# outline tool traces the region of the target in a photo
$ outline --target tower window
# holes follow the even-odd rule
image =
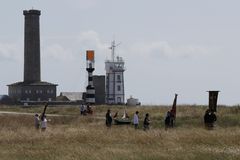
[[[117,81],[121,81],[121,76],[119,75],[117,75]]]
[[[121,86],[119,84],[117,87],[118,92],[119,91],[121,91]]]

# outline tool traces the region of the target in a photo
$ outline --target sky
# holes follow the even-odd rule
[[[0,94],[7,94],[8,89],[6,85],[23,80],[23,59],[24,21],[23,10],[36,9],[41,10],[40,22],[41,46],[41,80],[58,84],[57,90],[58,94],[65,91],[84,92],[87,84],[87,78],[85,56],[86,50],[91,49],[95,50],[95,75],[105,75],[104,61],[111,58],[110,46],[112,39],[121,44],[116,48],[116,54],[124,58],[126,70],[124,74],[125,78],[125,94],[127,99],[131,96],[139,99],[140,103],[149,105],[172,104],[175,92],[179,94],[178,99],[178,104],[208,104],[208,90],[220,90],[218,104],[235,105],[240,103],[240,73],[239,69],[240,51],[240,11],[240,0],[122,0],[24,0],[18,1],[14,0],[0,1]]]

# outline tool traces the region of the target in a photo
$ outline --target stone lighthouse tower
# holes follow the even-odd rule
[[[25,18],[24,29],[24,78],[23,82],[18,82],[8,85],[8,93],[11,98],[17,102],[34,102],[51,101],[56,99],[56,88],[57,84],[53,84],[48,82],[41,81],[41,66],[40,59],[41,61],[40,50],[40,25],[39,21],[41,13],[41,10],[23,10],[23,14]]]
[[[39,17],[41,13],[39,10],[28,10],[30,11],[24,10],[23,13],[24,17],[25,15],[24,35],[24,82],[37,82],[41,81],[41,77],[40,56],[40,38]]]

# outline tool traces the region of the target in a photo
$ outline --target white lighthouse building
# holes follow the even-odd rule
[[[122,58],[122,57],[117,56],[115,59],[115,47],[118,45],[115,45],[115,41],[113,41],[110,48],[111,50],[112,55],[111,60],[107,60],[105,63],[106,77],[106,88],[105,92],[106,98],[106,103],[109,104],[123,104],[125,103],[124,84],[124,73],[125,69],[124,66],[124,62]]]

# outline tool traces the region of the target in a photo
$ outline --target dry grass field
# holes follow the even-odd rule
[[[150,113],[151,127],[149,131],[144,131],[141,129],[135,130],[132,125],[126,126],[120,126],[114,125],[109,129],[105,127],[105,114],[107,109],[111,107],[112,115],[116,111],[123,112],[123,107],[119,106],[100,106],[94,107],[94,115],[84,116],[79,116],[79,107],[69,106],[63,106],[55,107],[51,106],[47,109],[48,127],[46,131],[42,132],[34,128],[34,119],[32,115],[0,114],[0,160],[73,160],[77,159],[90,160],[146,160],[166,160],[198,160],[202,159],[206,160],[215,159],[221,160],[240,159],[240,106],[229,107],[219,106],[217,114],[218,118],[215,129],[209,130],[205,129],[203,123],[203,115],[207,106],[186,106],[182,105],[177,107],[177,115],[176,128],[165,130],[163,121],[166,111],[171,107],[167,106],[149,106],[131,107],[126,109],[131,117],[137,109],[140,113],[141,124],[146,113]],[[25,108],[14,106],[0,106],[0,111],[28,112],[29,113],[41,113],[43,106]],[[51,116],[51,114],[56,114],[61,116]]]

